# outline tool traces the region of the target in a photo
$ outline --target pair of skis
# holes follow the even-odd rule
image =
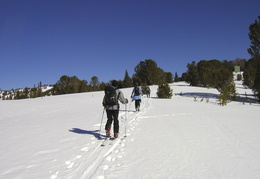
[[[117,138],[113,137],[108,137],[104,138],[104,140],[101,144],[101,146],[105,146],[109,141],[109,145],[112,145],[113,143]]]

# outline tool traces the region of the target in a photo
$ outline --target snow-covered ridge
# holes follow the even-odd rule
[[[38,89],[36,90],[40,89],[42,93],[46,93],[45,92],[52,89],[54,87],[51,85],[44,85],[42,86],[37,88],[21,88],[9,90],[0,90],[0,100],[14,99],[17,93],[17,92],[21,92],[20,93],[24,91],[26,89],[28,90],[28,95],[27,93],[28,97],[26,98],[30,98],[30,92],[34,89]],[[50,95],[52,94],[47,94]]]

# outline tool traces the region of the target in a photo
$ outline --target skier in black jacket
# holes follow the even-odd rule
[[[107,100],[106,99],[104,95],[103,101],[103,105],[106,109],[107,117],[107,122],[105,126],[106,134],[107,137],[110,137],[110,134],[112,122],[114,122],[114,137],[117,138],[119,133],[119,123],[118,119],[119,111],[119,106],[118,99],[121,103],[125,104],[129,103],[128,102],[127,98],[124,98],[123,92],[117,88],[118,86],[118,84],[116,80],[113,80],[111,83],[113,88],[115,88],[117,104],[113,105],[108,104]]]

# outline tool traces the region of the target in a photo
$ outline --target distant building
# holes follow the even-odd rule
[[[234,69],[233,76],[235,81],[239,81],[243,80],[243,72],[240,71],[240,66],[235,66]]]
[[[240,72],[240,66],[235,66],[234,68],[234,72]]]

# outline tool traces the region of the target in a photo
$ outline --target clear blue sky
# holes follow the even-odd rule
[[[55,84],[62,75],[76,76],[80,79],[90,81],[91,77],[97,76],[100,82],[107,82],[112,79],[123,79],[127,69],[131,77],[134,72],[134,67],[141,61],[151,59],[157,62],[158,66],[167,72],[177,72],[179,76],[187,70],[186,65],[194,61],[217,59],[221,60],[233,60],[237,58],[251,58],[247,52],[250,42],[248,37],[249,27],[257,18],[260,13],[260,0],[255,0],[0,0],[0,7],[0,88],[4,90],[28,87],[32,87],[40,82],[44,84]]]

